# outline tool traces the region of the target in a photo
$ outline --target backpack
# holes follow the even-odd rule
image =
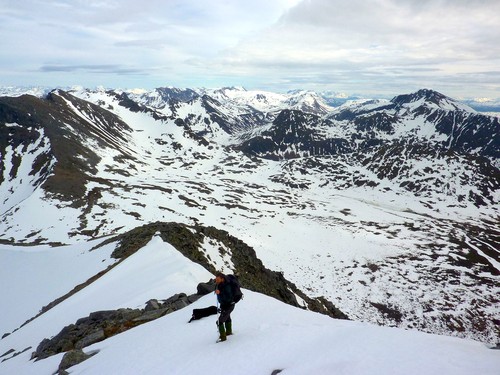
[[[233,296],[233,302],[236,303],[240,301],[243,297],[243,293],[242,293],[238,279],[235,275],[227,275],[226,277],[228,282],[231,287],[231,289]]]

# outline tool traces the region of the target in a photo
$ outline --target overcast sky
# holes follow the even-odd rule
[[[177,0],[0,0],[0,85],[45,86],[49,87],[79,85],[91,88],[101,85],[114,88],[197,87],[243,86],[247,88],[280,91],[299,88],[321,91],[329,90],[351,94],[388,96],[415,91],[420,88],[431,88],[457,98],[472,97],[500,97],[500,0]]]

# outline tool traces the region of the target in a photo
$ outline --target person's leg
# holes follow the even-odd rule
[[[218,324],[219,334],[219,340],[222,341],[226,341],[227,337],[225,329],[224,323],[220,323]]]
[[[228,308],[221,309],[221,313],[218,320],[218,325],[220,336],[220,340],[225,342],[227,334],[232,334],[231,320],[231,316],[230,315],[234,308],[234,305],[232,305]],[[227,322],[229,322],[229,326],[228,327]]]
[[[224,323],[225,325],[226,336],[227,335],[232,335],[232,322],[230,318]]]

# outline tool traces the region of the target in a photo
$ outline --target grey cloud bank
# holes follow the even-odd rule
[[[90,87],[101,85],[112,87],[204,86],[208,87],[234,85],[280,91],[298,88],[342,91],[352,93],[391,95],[428,87],[456,97],[498,97],[500,92],[500,1],[360,0],[326,0],[234,1],[154,0],[143,3],[132,1],[12,1],[0,0],[0,47],[2,51],[0,62],[0,85],[37,85],[56,86],[79,85]]]

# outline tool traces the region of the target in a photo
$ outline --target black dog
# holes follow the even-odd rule
[[[200,309],[193,309],[193,313],[191,318],[189,321],[189,323],[194,320],[198,320],[202,318],[217,314],[218,313],[216,305]]]

